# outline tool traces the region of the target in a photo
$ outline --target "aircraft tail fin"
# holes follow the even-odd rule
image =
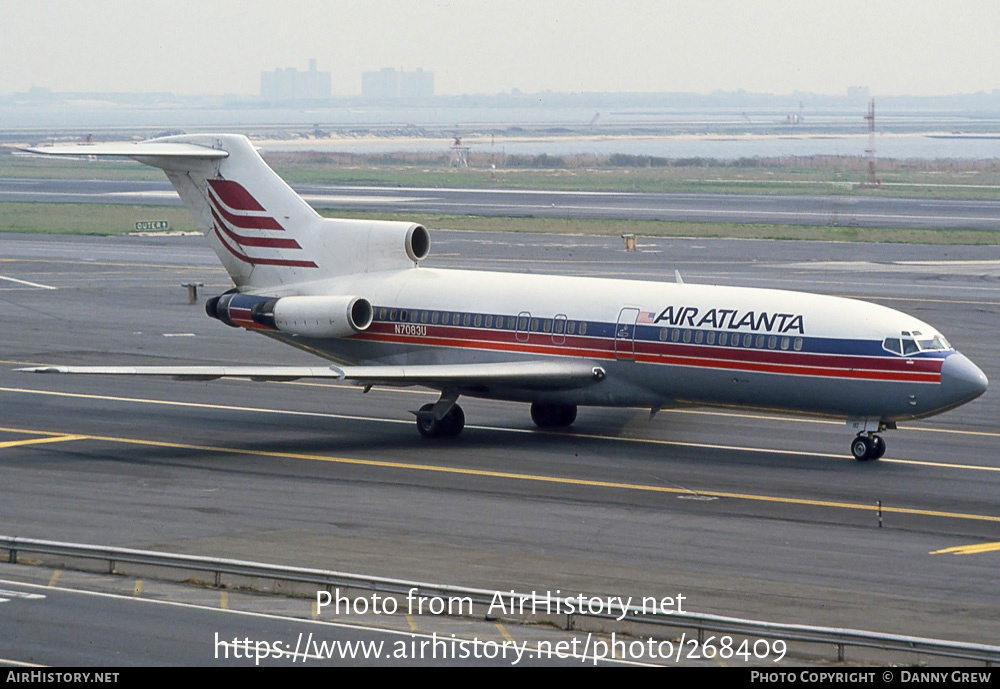
[[[203,134],[166,137],[137,143],[44,147],[27,150],[52,155],[99,156],[126,156],[164,171],[240,291],[271,292],[282,287],[350,273],[411,267],[429,253],[429,233],[417,223],[326,219],[320,216],[269,167],[246,136],[226,134]]]

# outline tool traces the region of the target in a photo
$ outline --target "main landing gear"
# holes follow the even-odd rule
[[[858,461],[867,461],[876,460],[882,457],[886,450],[886,443],[880,436],[873,433],[861,433],[851,442],[851,452],[854,458]]]
[[[465,416],[461,406],[452,403],[450,407],[439,419],[434,410],[436,404],[424,404],[416,414],[417,418],[416,422],[419,433],[425,438],[450,437],[458,436],[464,428],[465,422]]]
[[[575,420],[577,415],[577,406],[573,405],[542,403],[532,403],[530,409],[532,421],[540,428],[567,427],[571,425]]]

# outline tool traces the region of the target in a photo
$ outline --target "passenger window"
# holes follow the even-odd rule
[[[753,339],[752,335],[748,333],[743,335],[743,347],[750,347]]]
[[[479,327],[481,326],[482,322],[482,315],[480,314],[476,314],[474,318],[474,326],[478,328]]]
[[[485,327],[488,328],[492,328],[493,324],[493,316],[491,315],[487,315],[485,321]]]
[[[567,324],[567,333],[571,335],[575,334],[576,332],[576,322],[574,321],[569,321]]]
[[[707,334],[707,344],[711,345],[715,344],[716,337],[716,333],[713,331],[709,331]]]
[[[723,346],[727,345],[728,339],[728,333],[724,332],[720,332],[722,333],[719,333],[719,343],[722,347]]]
[[[440,315],[440,313],[436,311],[432,311],[434,312],[431,312],[431,323],[436,325],[439,321]]]
[[[755,347],[758,349],[762,349],[764,344],[765,336],[763,335],[757,335],[755,341]]]
[[[582,337],[582,335],[586,335],[587,331],[587,323],[585,322],[581,322],[579,328],[579,333]]]
[[[390,312],[390,321],[395,321],[397,317],[397,312],[394,308]]]
[[[691,331],[685,329],[683,332],[683,339],[684,343],[690,343],[691,341]]]
[[[542,324],[542,328],[545,333],[550,333],[552,329],[552,321],[549,319],[545,319]]]
[[[674,342],[678,342],[680,338],[680,331],[676,329],[674,329],[671,333],[671,341]]]
[[[422,311],[420,315],[421,324],[422,323],[426,324],[428,321],[429,315],[427,311]]]
[[[788,349],[790,345],[790,338],[788,337],[782,337],[780,345],[781,350],[788,350]]]
[[[450,312],[444,312],[441,319],[443,325],[449,325],[450,323]]]
[[[704,339],[704,331],[695,331],[694,336],[694,342],[697,344],[701,344]]]
[[[793,347],[795,351],[801,351],[803,347],[803,339],[799,337],[794,339],[794,343]]]
[[[777,344],[777,336],[771,335],[768,339],[768,349],[772,350],[776,348]]]

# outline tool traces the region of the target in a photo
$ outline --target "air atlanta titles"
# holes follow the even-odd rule
[[[782,334],[792,332],[804,335],[804,323],[802,314],[741,311],[737,309],[713,308],[703,312],[698,307],[688,306],[671,306],[666,307],[652,322],[656,324],[665,324],[673,326],[686,326],[694,328],[729,329],[748,328],[752,330],[774,332]]]
[[[679,593],[677,596],[659,598],[648,596],[638,599],[633,597],[609,596],[605,597],[587,596],[582,593],[572,596],[566,596],[559,590],[540,593],[534,591],[530,594],[519,594],[511,590],[507,595],[496,590],[486,616],[537,614],[552,614],[615,615],[620,622],[630,611],[642,614],[667,614],[684,613],[683,602],[687,597]],[[637,607],[632,609],[633,600]]]

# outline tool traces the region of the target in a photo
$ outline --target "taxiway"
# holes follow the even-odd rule
[[[18,374],[14,367],[43,364],[317,363],[313,357],[208,319],[179,283],[201,282],[208,297],[229,288],[228,278],[200,237],[69,238],[4,235],[0,267],[0,315],[5,323],[0,381],[0,486],[0,532],[10,535],[231,557],[488,588],[645,596],[685,595],[693,610],[765,620],[848,627],[980,643],[995,643],[1000,609],[995,572],[1000,552],[1000,398],[993,390],[962,409],[887,433],[888,455],[876,463],[856,464],[846,454],[851,432],[839,422],[722,410],[665,410],[650,420],[648,410],[583,409],[570,432],[542,432],[532,426],[525,405],[463,399],[469,424],[460,439],[432,443],[418,437],[410,411],[435,395],[415,389],[361,389],[337,384],[219,381],[207,383]],[[624,253],[619,238],[540,236],[435,232],[430,265],[671,280],[677,268],[688,282],[777,287],[860,297],[906,311],[935,325],[994,381],[999,381],[1000,249],[685,239],[640,240],[639,252]]]

